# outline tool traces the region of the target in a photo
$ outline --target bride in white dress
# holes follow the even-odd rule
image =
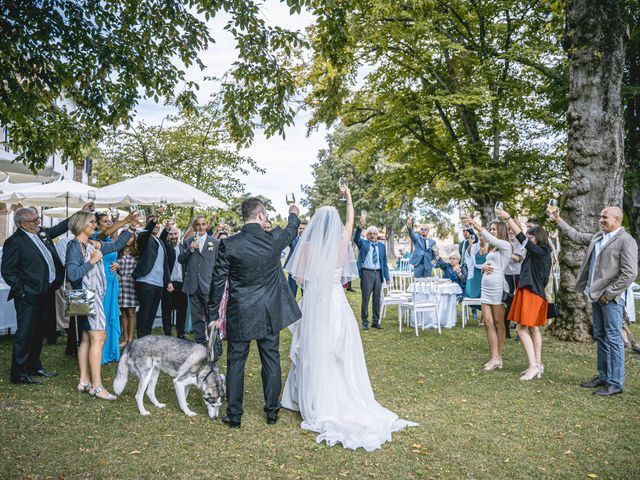
[[[372,451],[391,440],[391,434],[415,423],[399,419],[397,415],[380,405],[375,399],[370,383],[357,321],[344,293],[343,284],[359,275],[350,242],[354,216],[350,192],[343,187],[343,193],[347,198],[347,220],[344,226],[335,207],[322,207],[312,217],[285,268],[305,291],[301,302],[302,318],[292,325],[291,366],[284,390],[282,404],[287,409],[300,411],[303,420],[301,427],[318,433],[317,442],[325,441],[331,446],[340,443],[346,448]]]

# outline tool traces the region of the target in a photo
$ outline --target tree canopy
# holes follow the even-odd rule
[[[427,198],[436,204],[454,200],[467,200],[487,215],[496,200],[513,200],[527,190],[546,185],[551,189],[560,185],[563,170],[562,149],[566,84],[566,72],[559,40],[562,30],[562,15],[555,15],[553,2],[434,0],[407,3],[378,0],[358,0],[350,2],[311,2],[318,20],[312,31],[313,65],[307,76],[311,89],[306,100],[314,109],[314,122],[331,124],[339,119],[347,126],[361,126],[350,131],[343,141],[357,152],[353,161],[363,164],[378,163],[380,184],[389,187],[390,195]]]
[[[296,89],[293,73],[284,66],[291,51],[304,45],[300,33],[268,25],[260,11],[260,6],[251,0],[125,0],[121,1],[61,0],[43,2],[31,0],[0,0],[0,124],[9,127],[9,146],[19,154],[19,160],[35,168],[44,165],[48,156],[56,152],[75,162],[82,157],[84,148],[101,139],[106,131],[132,122],[135,107],[142,97],[172,102],[183,108],[194,108],[198,84],[186,80],[185,68],[194,65],[206,68],[198,56],[215,38],[205,22],[221,12],[227,12],[231,18],[224,27],[235,40],[240,55],[225,80],[221,82],[224,110],[234,113],[227,117],[227,127],[238,144],[250,142],[256,125],[264,126],[267,136],[283,132],[285,126],[291,124],[295,113],[287,101]],[[294,12],[300,12],[302,1],[283,0]]]

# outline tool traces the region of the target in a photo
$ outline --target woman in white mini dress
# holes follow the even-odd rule
[[[504,271],[511,260],[512,247],[508,239],[508,229],[505,223],[496,221],[492,222],[488,231],[479,223],[467,215],[460,218],[463,223],[470,225],[489,243],[490,249],[483,267],[483,274],[481,290],[481,307],[490,353],[490,360],[484,364],[484,370],[489,371],[503,368],[502,355],[506,334],[504,319],[505,315],[505,306],[503,302],[503,292],[509,292],[508,284],[505,279]]]

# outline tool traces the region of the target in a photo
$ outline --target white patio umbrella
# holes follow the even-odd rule
[[[95,188],[91,186],[70,180],[62,180],[45,184],[41,184],[18,190],[6,193],[0,195],[0,201],[9,204],[20,204],[34,206],[63,207],[81,207],[88,202],[88,198],[91,192],[95,192]]]
[[[219,200],[201,191],[194,187],[156,172],[152,172],[122,181],[118,183],[101,188],[96,191],[95,203],[102,206],[119,205],[119,206],[136,205],[168,204],[185,207],[216,208],[226,208],[225,204]]]
[[[0,149],[0,182],[8,179],[11,183],[50,182],[58,178],[60,174],[54,170],[50,165],[39,170],[34,174],[26,165],[15,161],[17,157],[13,153]]]

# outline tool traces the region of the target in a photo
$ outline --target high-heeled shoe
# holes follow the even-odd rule
[[[80,382],[77,386],[77,391],[81,393],[85,393],[88,392],[92,389],[92,385],[89,383],[84,383]]]
[[[106,392],[106,390],[101,386],[94,389],[93,389],[89,392],[92,397],[98,399],[112,401],[117,400],[118,397],[112,394],[107,392],[107,396],[99,396],[98,394],[102,392]]]
[[[488,372],[493,370],[502,368],[502,366],[500,360],[492,360],[484,367],[484,371]]]
[[[529,381],[535,378],[541,378],[538,376],[540,371],[538,367],[536,365],[536,367],[528,369],[527,370],[520,378],[521,381]]]

